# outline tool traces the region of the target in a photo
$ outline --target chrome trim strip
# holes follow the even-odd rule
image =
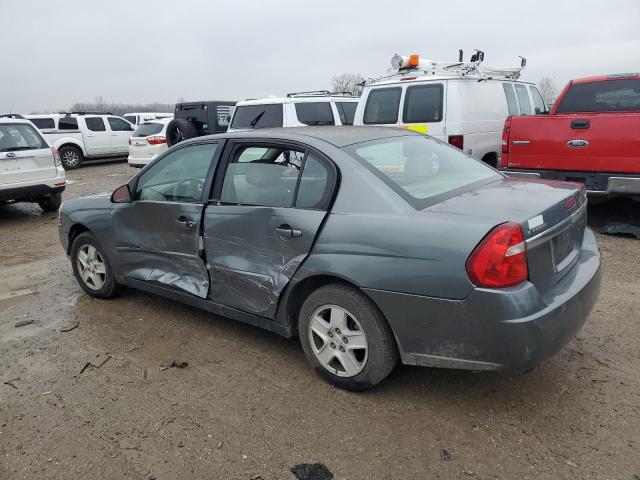
[[[585,202],[573,213],[563,221],[544,231],[532,237],[525,241],[528,249],[533,248],[544,243],[564,229],[575,223],[581,218],[582,214],[587,207],[587,201],[583,201]]]

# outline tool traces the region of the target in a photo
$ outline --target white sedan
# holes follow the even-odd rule
[[[171,118],[151,120],[139,125],[135,130],[129,140],[129,149],[128,164],[132,167],[141,168],[148,164],[158,155],[167,150],[166,132],[167,126]]]

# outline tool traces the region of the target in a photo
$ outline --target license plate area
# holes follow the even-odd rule
[[[552,247],[553,259],[556,271],[560,271],[572,262],[573,258],[577,252],[575,247],[577,238],[575,229],[577,225],[571,225],[553,238],[552,241]]]

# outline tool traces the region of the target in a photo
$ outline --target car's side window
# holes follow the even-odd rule
[[[365,108],[363,122],[365,124],[393,124],[397,123],[400,100],[402,89],[398,87],[384,88],[371,90],[368,96]]]
[[[532,113],[531,106],[527,89],[524,85],[520,84],[515,84],[516,95],[517,95],[521,115],[529,115]]]
[[[546,113],[548,110],[542,97],[538,89],[533,86],[529,86],[530,93],[534,103],[534,108],[536,114]]]
[[[293,207],[294,196],[304,157],[303,151],[281,146],[241,146],[234,151],[226,170],[223,182],[220,201],[225,203],[280,207]]]
[[[505,94],[507,102],[509,115],[518,115],[519,113],[518,106],[514,90],[512,84],[508,83],[502,83]]]
[[[141,175],[138,181],[134,198],[143,201],[176,202],[186,202],[190,203],[202,201],[203,189],[209,168],[217,148],[217,142],[208,144],[196,145],[180,148],[170,153],[153,165]]]
[[[88,129],[91,131],[97,132],[106,131],[106,126],[105,128],[104,120],[100,117],[87,117],[89,118],[85,118],[85,121]]]
[[[131,131],[132,129],[130,124],[124,120],[120,118],[114,117],[108,117],[108,121],[111,129],[113,131]]]
[[[330,168],[312,153],[308,153],[304,163],[303,171],[300,180],[295,204],[296,208],[313,209],[321,209],[326,208],[331,192],[333,172]]]

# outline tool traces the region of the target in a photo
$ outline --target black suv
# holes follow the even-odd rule
[[[237,102],[233,101],[204,101],[200,102],[185,102],[176,104],[174,119],[167,125],[167,142],[170,147],[184,140],[200,136],[226,132],[229,124],[233,108]]]

